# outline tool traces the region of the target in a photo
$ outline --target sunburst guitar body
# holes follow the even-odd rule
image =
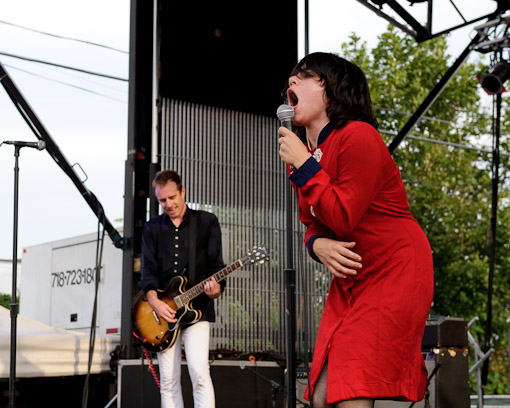
[[[167,303],[169,307],[176,311],[177,322],[171,323],[159,317],[150,305],[143,291],[138,292],[133,301],[132,313],[133,327],[133,334],[148,351],[161,352],[174,345],[183,326],[192,324],[200,320],[202,316],[202,312],[193,308],[192,300],[203,293],[205,283],[213,278],[218,282],[224,279],[231,273],[245,265],[264,262],[268,256],[265,247],[259,246],[254,248],[243,257],[187,290],[187,279],[182,276],[172,278],[167,288],[162,291],[157,291],[159,299]]]

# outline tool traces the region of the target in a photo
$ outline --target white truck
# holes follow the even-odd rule
[[[97,233],[84,235],[29,247],[23,249],[22,261],[23,273],[20,278],[20,314],[31,319],[59,328],[79,331],[90,332],[95,296],[97,274],[96,267]],[[121,315],[122,250],[114,246],[106,234],[104,240],[97,298],[96,334],[120,335]]]

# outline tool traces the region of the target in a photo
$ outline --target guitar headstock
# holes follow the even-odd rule
[[[267,250],[264,246],[255,246],[254,248],[248,251],[247,252],[244,257],[241,258],[241,262],[244,264],[262,263],[268,259],[269,257]]]

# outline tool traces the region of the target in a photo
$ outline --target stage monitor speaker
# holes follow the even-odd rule
[[[451,347],[464,348],[468,346],[467,323],[461,318],[446,316],[432,316],[427,319],[422,342],[422,351],[429,351],[430,349],[437,348]]]
[[[436,353],[426,356],[426,365],[429,376],[437,368],[433,377],[431,378],[426,397],[428,401],[425,399],[414,404],[413,408],[470,408],[470,398],[467,349],[444,348],[436,350]],[[375,408],[409,408],[410,402],[398,402],[394,401],[378,400],[375,404]]]
[[[262,408],[272,406],[284,408],[284,369],[274,362],[262,362],[215,360],[210,365],[211,375],[215,390],[216,406],[223,408]],[[118,398],[118,408],[160,408],[160,396],[158,387],[150,370],[146,360],[141,367],[141,360],[120,360],[118,368],[118,382],[117,386]],[[186,364],[183,361],[181,381],[185,406],[193,407],[192,388]],[[273,388],[269,380],[281,386],[282,390],[272,394]],[[154,367],[159,376],[157,361],[153,361]]]
[[[297,61],[297,0],[261,0],[252,2],[217,0],[204,2],[162,1],[159,16],[159,30],[161,37],[159,57],[160,85],[160,96],[172,99],[274,117],[277,107],[282,103],[281,92],[292,68]]]

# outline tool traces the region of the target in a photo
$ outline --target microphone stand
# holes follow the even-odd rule
[[[292,201],[292,188],[289,180],[286,180],[286,200],[287,248],[287,267],[284,271],[285,276],[286,298],[287,334],[287,394],[288,408],[296,408],[296,368],[295,364],[296,360],[296,302],[295,297],[296,277],[296,273],[293,267],[293,252]]]
[[[10,349],[10,366],[9,389],[9,408],[14,408],[15,394],[16,368],[16,342],[18,306],[16,294],[17,290],[17,252],[18,230],[18,206],[19,184],[19,165],[18,167],[19,151],[22,146],[16,145],[15,146],[14,189],[14,210],[13,233],[12,279],[12,291],[10,309],[11,326]]]
[[[286,183],[286,226],[287,266],[284,272],[285,277],[286,299],[287,342],[287,392],[288,408],[296,408],[296,301],[295,297],[296,277],[296,273],[293,267],[293,229],[292,188],[287,178]],[[278,107],[277,112],[277,116],[280,120],[282,126],[292,131],[292,119],[294,116],[294,109],[286,103]]]

